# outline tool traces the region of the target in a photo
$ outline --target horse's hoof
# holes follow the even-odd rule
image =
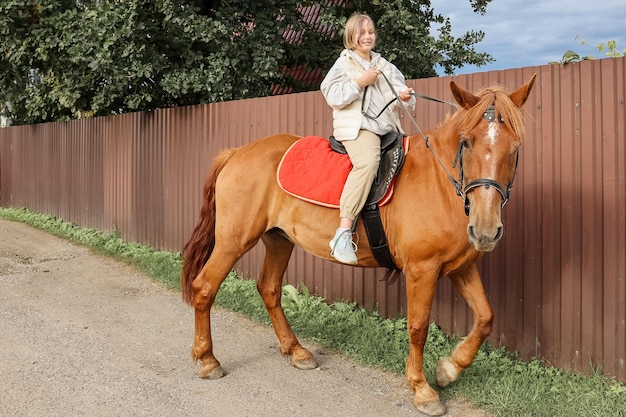
[[[430,416],[440,416],[446,414],[447,411],[446,408],[441,401],[429,401],[431,402],[417,403],[415,405],[416,409],[423,414]]]
[[[460,372],[455,365],[454,365],[449,357],[447,357],[440,360],[437,365],[436,370],[436,381],[438,385],[442,388],[457,380],[460,374]]]
[[[303,370],[308,370],[315,369],[319,366],[315,359],[312,357],[307,357],[309,358],[305,358],[297,360],[295,359],[297,358],[292,358],[292,365],[297,368]]]
[[[226,375],[226,373],[221,365],[214,366],[208,365],[206,366],[202,366],[199,372],[199,376],[204,379],[217,379],[221,378]]]
[[[318,367],[318,365],[311,352],[304,348],[299,346],[291,352],[291,362],[293,366],[299,369],[306,370],[314,369]]]

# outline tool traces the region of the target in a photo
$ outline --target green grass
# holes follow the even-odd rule
[[[588,375],[578,374],[543,365],[540,360],[523,361],[504,349],[485,344],[478,353],[473,363],[454,384],[440,391],[443,400],[458,397],[470,400],[475,406],[489,411],[494,416],[523,417],[626,417],[626,390],[623,383],[603,376],[601,370],[590,367]],[[283,306],[288,320],[299,337],[340,352],[363,364],[374,366],[396,373],[403,373],[409,345],[405,318],[384,318],[379,313],[367,311],[353,303],[344,302],[328,304],[321,298],[310,294],[305,287],[298,289],[286,284],[283,290]],[[131,264],[168,288],[178,290],[182,260],[179,254],[154,250],[143,244],[122,242],[118,233],[103,233],[96,230],[82,228],[53,217],[23,210],[0,208],[0,217],[25,223],[90,248],[98,253],[113,257]],[[244,314],[254,320],[269,324],[269,319],[256,288],[256,281],[241,279],[233,273],[226,280],[219,291],[216,304]],[[439,358],[450,353],[458,341],[440,330],[435,324],[431,324],[424,354],[426,376],[434,387],[434,368]]]

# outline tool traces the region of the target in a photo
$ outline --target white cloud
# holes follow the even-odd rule
[[[589,42],[599,44],[614,40],[622,51],[626,46],[626,38],[623,27],[626,16],[626,8],[622,0],[572,0],[568,1],[544,0],[495,0],[488,5],[486,15],[482,16],[472,11],[468,0],[432,0],[432,6],[436,13],[440,13],[450,18],[453,30],[453,35],[458,36],[470,30],[481,30],[485,32],[485,39],[475,47],[477,51],[490,53],[497,61],[482,68],[466,67],[458,70],[457,74],[470,72],[512,68],[547,64],[552,61],[559,61],[567,50],[572,50],[582,55],[592,55],[599,59],[605,56],[594,46],[589,44],[583,46],[577,36],[581,36]]]

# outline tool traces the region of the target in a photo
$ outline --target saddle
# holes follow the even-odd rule
[[[366,201],[366,206],[372,204],[377,204],[388,192],[393,180],[400,170],[403,164],[405,156],[404,145],[404,139],[405,135],[401,132],[391,132],[381,137],[381,158],[376,176]],[[330,148],[334,151],[341,154],[348,154],[344,145],[333,136],[329,136]]]
[[[308,202],[332,208],[339,208],[340,195],[352,165],[343,145],[333,137],[327,138],[315,136],[305,136],[296,141],[284,154],[277,169],[277,182],[284,192]],[[398,271],[390,254],[385,233],[382,226],[379,209],[392,199],[395,178],[404,163],[405,153],[409,145],[408,139],[401,132],[393,132],[381,137],[381,158],[377,174],[360,215],[363,221],[372,252],[379,265],[389,268],[393,273]]]
[[[373,183],[361,215],[371,249],[376,260],[382,266],[394,270],[398,269],[394,262],[390,253],[386,236],[380,217],[379,204],[383,198],[387,195],[395,177],[399,172],[404,162],[405,156],[404,139],[405,135],[401,132],[391,132],[381,137],[381,158],[376,177]],[[330,146],[333,151],[343,154],[348,154],[341,142],[330,136]]]

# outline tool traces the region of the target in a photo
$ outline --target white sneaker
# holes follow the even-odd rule
[[[354,265],[358,263],[358,260],[356,254],[357,246],[352,239],[352,230],[348,229],[337,233],[334,238],[330,241],[331,255],[337,260],[342,263]]]

